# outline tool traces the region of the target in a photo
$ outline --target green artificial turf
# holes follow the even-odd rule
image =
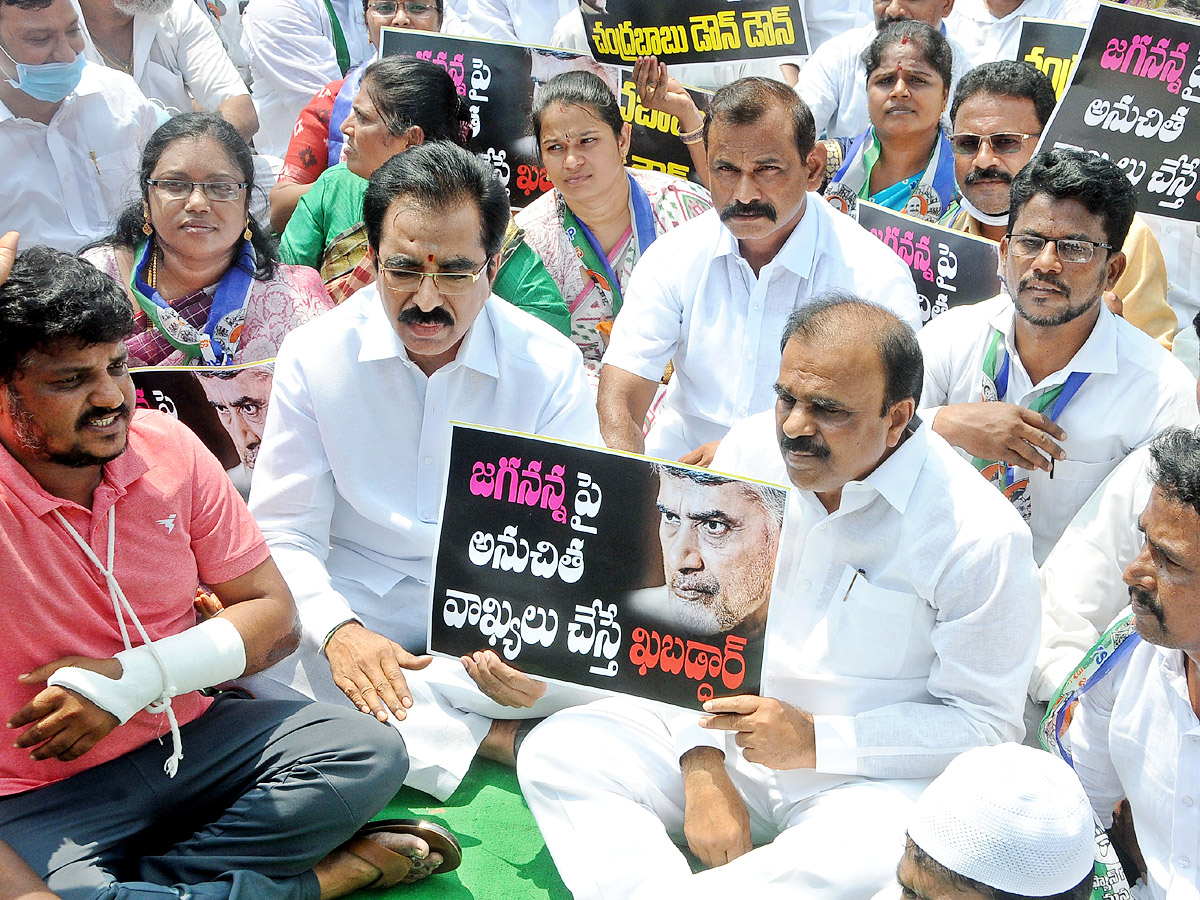
[[[514,771],[491,761],[477,759],[456,792],[443,804],[428,795],[406,787],[377,818],[415,817],[428,819],[449,828],[458,838],[463,848],[463,864],[454,872],[433,876],[422,883],[398,886],[385,891],[362,891],[351,896],[356,900],[402,900],[463,900],[470,897],[485,900],[571,900],[571,894],[563,885],[535,822],[523,800]]]

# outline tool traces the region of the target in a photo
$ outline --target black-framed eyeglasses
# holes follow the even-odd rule
[[[954,155],[973,156],[977,154],[982,144],[987,144],[996,155],[1007,155],[1019,152],[1027,139],[1040,137],[1040,134],[1028,134],[1012,132],[1002,132],[985,135],[964,132],[950,135],[949,139]]]
[[[368,5],[367,9],[381,17],[388,18],[394,17],[398,10],[403,7],[407,15],[412,19],[433,18],[441,11],[438,6],[425,0],[376,0]]]
[[[485,261],[478,270],[471,272],[428,272],[383,266],[378,267],[385,284],[390,290],[402,293],[414,293],[419,290],[423,279],[430,278],[438,291],[446,296],[465,293],[477,282],[487,268],[489,261]]]
[[[1080,239],[1052,239],[1033,234],[1008,235],[1009,252],[1020,258],[1036,258],[1048,243],[1054,244],[1056,253],[1061,261],[1069,263],[1082,263],[1091,261],[1096,247],[1111,251],[1115,249],[1111,244]]]
[[[147,184],[154,187],[168,200],[179,200],[188,198],[196,188],[200,188],[208,200],[215,202],[226,202],[236,200],[244,189],[248,187],[249,182],[196,182],[172,179],[148,179]]]

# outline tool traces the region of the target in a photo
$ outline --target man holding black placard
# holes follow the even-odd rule
[[[825,157],[807,107],[785,84],[761,78],[745,78],[714,94],[704,131],[714,209],[659,238],[636,266],[601,369],[598,404],[602,432],[609,447],[705,465],[733,421],[768,408],[780,353],[775,339],[791,312],[830,287],[854,290],[918,328],[922,315],[907,266],[875,237],[812,193],[824,177]],[[643,439],[642,424],[668,360],[674,363],[673,379],[650,434]]]
[[[892,879],[912,804],[930,780],[963,748],[1020,739],[1022,700],[1037,645],[1038,595],[1029,534],[1014,511],[914,415],[922,377],[921,352],[911,330],[890,313],[858,299],[834,293],[793,313],[784,336],[775,412],[748,419],[744,439],[758,447],[775,442],[794,488],[776,569],[761,695],[709,700],[701,717],[630,699],[610,699],[556,714],[528,735],[517,766],[523,789],[560,872],[576,899],[745,896],[842,900],[871,897]],[[709,869],[695,875],[672,841],[682,838]],[[616,858],[597,852],[616,836],[621,846]]]
[[[1112,313],[1101,299],[1123,274],[1126,261],[1121,249],[1134,214],[1133,187],[1111,162],[1079,150],[1041,152],[1013,179],[1008,232],[999,245],[1007,293],[979,304],[952,309],[936,318],[920,335],[926,370],[921,412],[933,429],[957,447],[1020,509],[1032,528],[1036,560],[1044,560],[1069,521],[1100,482],[1130,450],[1145,443],[1168,424],[1195,425],[1194,381],[1183,365],[1149,337]]]

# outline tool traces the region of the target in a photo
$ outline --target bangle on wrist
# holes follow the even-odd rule
[[[354,623],[358,623],[357,619],[351,618],[337,624],[327,633],[320,645],[320,652],[324,654],[328,644],[334,635],[343,627],[348,624]]]
[[[704,125],[706,113],[700,112],[701,123],[696,129],[686,132],[680,132],[679,139],[686,145],[690,145],[700,143],[703,139]]]

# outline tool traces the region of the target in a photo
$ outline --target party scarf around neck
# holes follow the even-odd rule
[[[154,241],[147,239],[140,242],[135,249],[135,261],[130,274],[129,288],[139,307],[169,343],[191,360],[199,358],[205,366],[231,365],[239,341],[256,268],[256,255],[250,242],[243,239],[237,260],[226,270],[217,286],[207,320],[202,331],[191,326],[146,281],[146,273],[154,248]]]

